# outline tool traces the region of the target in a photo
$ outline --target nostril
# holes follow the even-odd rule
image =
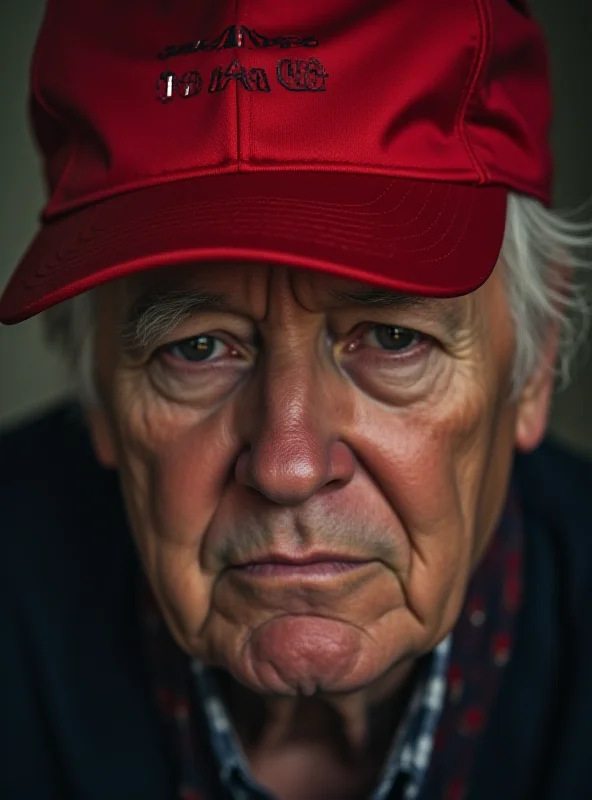
[[[353,451],[346,443],[340,440],[337,440],[331,443],[329,453],[329,465],[330,483],[347,484],[353,477],[355,472],[357,460]]]
[[[257,448],[249,447],[242,451],[236,463],[235,474],[238,484],[251,488],[276,504],[285,505],[294,505],[304,502],[317,493],[330,487],[334,488],[349,483],[355,471],[355,458],[349,447],[342,442],[334,441],[322,448],[314,448],[303,446],[276,448],[261,446]]]
[[[241,453],[236,463],[235,474],[238,482],[253,489],[275,503],[283,505],[293,505],[306,501],[328,482],[327,467],[326,460],[299,448],[297,452],[290,453],[287,449],[273,451],[269,448],[248,448]]]

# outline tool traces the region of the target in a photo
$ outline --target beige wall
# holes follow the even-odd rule
[[[2,67],[0,126],[0,286],[4,285],[16,261],[27,245],[36,227],[37,214],[42,203],[42,190],[37,159],[30,140],[26,123],[26,89],[28,62],[44,6],[43,0],[0,0],[0,56]],[[592,0],[535,0],[533,6],[550,39],[555,90],[556,116],[554,143],[557,160],[556,203],[560,206],[575,206],[588,199],[592,193],[592,104],[589,98],[592,78]],[[58,361],[42,344],[38,319],[13,327],[0,327],[0,425],[11,423],[55,400],[65,389],[65,377]],[[589,363],[580,366],[576,379],[569,389],[556,398],[553,416],[553,431],[576,447],[592,453],[592,371]]]

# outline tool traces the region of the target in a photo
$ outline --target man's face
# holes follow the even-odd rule
[[[392,669],[432,649],[454,625],[471,572],[499,519],[515,446],[534,447],[544,427],[545,399],[510,401],[510,376],[515,343],[500,265],[482,288],[466,298],[423,300],[395,296],[331,276],[257,265],[218,265],[162,270],[106,286],[97,293],[97,359],[104,410],[90,416],[100,460],[119,469],[131,526],[147,574],[173,634],[186,651],[222,667],[253,690],[280,694],[354,691],[368,686]]]

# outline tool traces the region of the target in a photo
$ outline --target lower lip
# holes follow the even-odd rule
[[[304,564],[271,562],[256,564],[251,564],[238,568],[242,574],[258,577],[313,577],[320,578],[337,576],[360,568],[369,562],[323,561]]]

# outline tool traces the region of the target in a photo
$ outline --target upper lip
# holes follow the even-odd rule
[[[273,553],[256,557],[240,563],[232,564],[236,567],[241,567],[260,564],[282,564],[298,566],[303,566],[315,563],[330,562],[356,562],[361,563],[369,561],[370,559],[350,554],[343,554],[331,552],[315,552],[315,553],[292,555],[279,553]]]

